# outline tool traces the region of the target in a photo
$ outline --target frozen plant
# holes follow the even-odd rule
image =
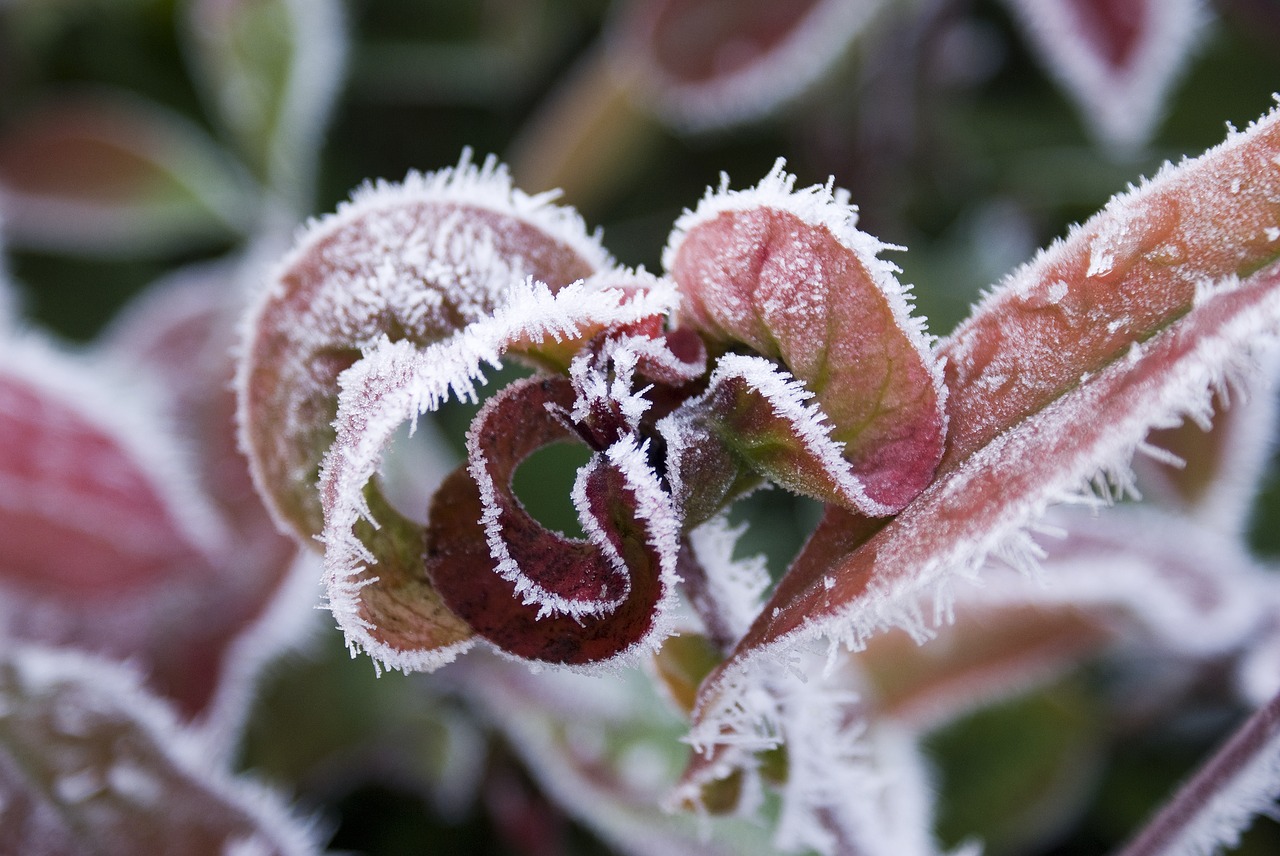
[[[1168,466],[1184,416],[1203,424],[1266,366],[1280,328],[1280,115],[1274,111],[1198,158],[1161,169],[995,286],[951,335],[933,340],[878,241],[860,230],[847,194],[829,184],[799,189],[780,162],[753,188],[731,191],[727,178],[674,224],[660,275],[617,267],[575,212],[521,192],[493,159],[359,189],[348,204],[305,229],[247,316],[238,385],[241,436],[258,487],[277,520],[305,543],[323,545],[327,601],[353,652],[366,651],[383,669],[434,671],[478,643],[539,669],[611,674],[641,663],[688,713],[692,758],[669,804],[698,811],[755,810],[770,787],[779,791],[775,844],[834,853],[922,853],[934,850],[929,783],[914,740],[924,725],[1011,691],[1127,631],[1117,613],[1172,655],[1263,657],[1275,644],[1275,586],[1238,548],[1238,521],[1200,511],[1192,485],[1162,471],[1171,510],[1144,516],[1126,510],[1052,518],[1060,537],[1043,547],[1034,536],[1056,503],[1096,505],[1132,490],[1131,458],[1141,449]],[[1216,762],[1140,852],[1211,852],[1280,791],[1275,740],[1255,723],[1230,762]],[[396,431],[451,398],[476,401],[487,370],[513,358],[534,371],[485,400],[467,435],[467,460],[438,487],[428,509],[402,509],[384,493],[379,474]],[[823,502],[822,520],[777,585],[734,558],[725,509],[766,482]],[[544,528],[514,494],[512,475],[539,448],[567,441],[590,450],[571,491],[585,539]],[[884,644],[896,627],[925,644],[935,632],[953,639],[938,661]],[[990,570],[985,597],[955,582],[978,577],[994,557],[1043,582]],[[1277,686],[1263,676],[1247,698],[1260,705]],[[1209,575],[1194,550],[1232,559]],[[1206,535],[1189,535],[1200,514]]]

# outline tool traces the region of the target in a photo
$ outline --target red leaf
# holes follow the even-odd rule
[[[1019,270],[983,301],[938,349],[946,362],[948,441],[946,467],[957,464],[1000,433],[1078,385],[1082,379],[1124,356],[1133,343],[1146,340],[1189,311],[1204,284],[1255,272],[1280,255],[1280,112],[1272,112],[1245,132],[1234,134],[1223,144],[1178,167],[1166,167],[1150,183],[1112,200],[1105,209]]]
[[[942,453],[944,428],[942,382],[919,319],[911,317],[905,290],[894,280],[892,266],[876,257],[884,247],[854,226],[856,215],[844,196],[820,185],[794,192],[794,177],[783,174],[780,162],[756,189],[731,193],[722,187],[679,221],[663,260],[682,291],[689,323],[726,343],[743,343],[762,356],[778,360],[813,393],[815,404],[830,424],[829,437],[842,446],[854,480],[861,482],[870,501],[858,508],[877,515],[898,509],[927,484]]]
[[[447,479],[433,502],[428,530],[427,573],[451,609],[500,649],[526,658],[578,665],[622,657],[661,633],[673,586],[678,524],[653,474],[627,439],[595,457],[580,471],[575,497],[589,540],[580,542],[546,530],[524,510],[509,487],[518,464],[539,448],[576,436],[547,408],[571,409],[575,395],[571,384],[565,379],[537,378],[515,383],[489,401],[476,418],[470,434],[470,473],[460,469]]]
[[[95,362],[75,360],[34,343],[3,345],[13,358],[0,378],[0,477],[8,487],[0,501],[0,550],[6,633],[22,638],[71,645],[134,661],[147,668],[152,687],[178,703],[184,715],[214,721],[229,734],[237,728],[253,671],[294,628],[273,610],[288,587],[295,551],[292,541],[278,534],[249,483],[246,463],[235,447],[230,349],[233,306],[228,303],[227,268],[215,268],[152,291],[114,328],[114,340],[93,354]],[[269,634],[238,648],[247,631],[270,622]]]
[[[1273,266],[1242,285],[1205,296],[1185,318],[1045,407],[1000,434],[965,459],[946,467],[938,480],[889,523],[850,552],[826,542],[849,537],[844,527],[820,527],[732,658],[703,685],[696,733],[710,745],[719,741],[721,728],[747,729],[742,712],[731,710],[728,690],[765,653],[825,634],[856,645],[876,630],[896,623],[919,628],[918,599],[958,574],[971,573],[995,550],[1017,560],[1022,528],[1035,519],[1049,502],[1061,500],[1099,471],[1123,467],[1151,426],[1204,407],[1209,386],[1247,362],[1249,347],[1280,333],[1280,269]]]

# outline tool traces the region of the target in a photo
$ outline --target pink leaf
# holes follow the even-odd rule
[[[221,521],[201,494],[191,474],[180,467],[181,448],[160,431],[159,415],[147,400],[120,387],[112,389],[107,378],[94,379],[86,367],[34,340],[1,344],[5,353],[0,382],[0,474],[5,484],[0,538],[5,544],[5,569],[12,582],[35,589],[71,595],[89,590],[103,593],[150,587],[175,565],[206,566],[222,537]]]
[[[236,165],[197,127],[155,105],[111,92],[60,100],[24,117],[0,137],[0,199],[6,211],[6,230],[13,243],[64,252],[119,254],[162,251],[241,232],[252,215],[251,189]]]
[[[132,659],[146,669],[153,688],[176,702],[185,716],[198,717],[230,738],[238,728],[256,667],[291,637],[299,620],[288,611],[297,601],[294,544],[277,533],[248,480],[247,464],[235,447],[230,347],[235,305],[228,300],[230,271],[217,266],[150,291],[118,321],[107,344],[80,360],[33,340],[3,343],[0,416],[0,544],[4,632],[15,637],[77,646],[114,657]]]
[[[488,318],[475,322],[453,336],[420,350],[408,342],[383,340],[342,376],[335,440],[320,477],[320,496],[324,510],[325,575],[331,607],[351,646],[362,648],[389,667],[410,670],[433,669],[451,660],[469,644],[470,629],[448,609],[423,575],[421,556],[426,546],[421,528],[384,505],[376,485],[370,485],[387,445],[398,426],[435,407],[450,395],[473,400],[482,363],[496,363],[503,353],[555,352],[555,343],[574,339],[580,344],[609,327],[624,327],[668,314],[677,300],[670,283],[643,279],[653,290],[609,287],[619,276],[612,272],[590,282],[570,285],[556,293],[531,283],[511,290],[506,301]]]
[[[555,290],[604,268],[609,260],[574,212],[550,206],[548,195],[530,197],[512,187],[508,173],[491,158],[477,168],[466,153],[455,168],[426,175],[412,174],[401,184],[381,183],[361,189],[338,212],[310,226],[263,293],[249,320],[239,381],[242,442],[253,464],[256,484],[281,522],[305,540],[320,532],[324,524],[315,486],[322,457],[332,443],[338,375],[382,337],[425,345],[442,340],[493,311],[510,290],[531,277]]]
[[[695,327],[724,342],[744,344],[763,356],[780,361],[814,396],[814,402],[829,422],[829,439],[841,445],[853,479],[861,483],[869,502],[854,507],[878,515],[901,507],[929,482],[943,449],[945,392],[920,319],[910,316],[907,292],[893,278],[893,267],[876,256],[885,247],[855,227],[856,216],[845,195],[819,185],[795,192],[794,177],[783,172],[781,161],[755,189],[730,193],[724,185],[678,221],[663,261],[684,294],[684,312]]]
[[[632,0],[613,23],[611,37],[621,50],[614,52],[640,68],[636,75],[659,110],[680,125],[692,128],[710,128],[761,118],[796,97],[821,78],[862,31],[883,0],[808,0],[783,4],[760,0],[729,2],[725,0]]]
[[[121,853],[214,853],[247,852],[288,856],[319,852],[313,831],[291,815],[278,795],[250,782],[234,779],[210,758],[198,734],[179,726],[172,711],[144,689],[136,675],[120,666],[72,652],[11,645],[0,660],[0,702],[6,715],[0,718],[0,795],[4,808],[4,824],[0,826],[0,852],[46,854],[102,852]]]
[[[595,455],[579,473],[573,497],[589,539],[580,542],[546,530],[523,509],[510,487],[517,466],[538,448],[575,437],[550,409],[567,412],[575,395],[567,379],[534,378],[512,385],[489,401],[476,418],[469,436],[470,466],[447,479],[432,504],[427,543],[427,572],[448,605],[476,631],[503,650],[525,658],[580,665],[629,656],[665,635],[666,614],[672,605],[679,522],[642,451],[627,437]]]
[[[1049,69],[1080,107],[1091,130],[1106,143],[1123,147],[1139,146],[1147,140],[1161,114],[1168,91],[1188,59],[1205,18],[1200,0],[1006,0]]]

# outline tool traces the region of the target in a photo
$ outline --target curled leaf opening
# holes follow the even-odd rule
[[[451,609],[500,649],[526,658],[578,665],[611,659],[623,655],[661,635],[675,577],[678,524],[668,499],[640,449],[629,436],[598,453],[580,470],[573,493],[587,540],[572,539],[548,530],[528,514],[513,493],[510,485],[517,465],[539,448],[576,437],[562,419],[573,403],[574,387],[563,378],[533,378],[510,386],[483,407],[469,435],[470,466],[447,479],[433,501],[428,532],[427,573]]]

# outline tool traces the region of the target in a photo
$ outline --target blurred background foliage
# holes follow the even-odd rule
[[[1153,140],[1141,150],[1118,153],[1094,142],[1074,108],[1034,60],[1003,5],[979,0],[916,0],[889,4],[874,28],[811,90],[766,119],[725,130],[683,134],[616,96],[599,78],[602,33],[617,11],[602,0],[351,0],[345,6],[349,53],[336,107],[320,142],[315,179],[273,180],[272,173],[298,164],[275,162],[252,115],[228,122],[196,80],[182,0],[10,0],[0,3],[0,182],[20,185],[40,167],[22,138],[48,107],[67,97],[120,99],[169,111],[191,133],[165,150],[187,179],[154,192],[164,203],[155,222],[115,247],[11,235],[7,258],[31,321],[78,343],[91,339],[127,301],[165,273],[241,248],[276,208],[298,216],[330,211],[362,180],[451,165],[465,146],[507,159],[527,191],[554,176],[622,263],[657,269],[672,221],[726,171],[737,188],[755,182],[782,156],[803,185],[833,178],[861,208],[862,228],[910,251],[894,254],[935,334],[948,333],[980,290],[1163,161],[1199,152],[1267,110],[1280,83],[1280,7],[1268,0],[1222,0],[1175,89]],[[333,830],[333,848],[370,853],[605,853],[605,846],[554,808],[511,750],[491,741],[443,681],[375,675],[367,660],[349,661],[336,633],[324,633],[310,653],[277,663],[249,726],[242,763],[292,791]],[[1171,677],[1121,653],[1041,692],[968,717],[930,741],[942,796],[940,834],[950,844],[972,834],[987,839],[990,853],[1086,854],[1114,848],[1241,714],[1221,701],[1213,673]],[[752,498],[737,514],[763,521],[743,551],[764,551],[777,574],[816,518],[812,505],[770,491]],[[1260,506],[1253,540],[1264,556],[1280,555],[1280,489],[1272,479]],[[1259,820],[1240,853],[1280,853],[1278,827]],[[575,460],[550,461],[562,480],[533,478],[520,490],[533,505],[544,482],[560,492]],[[438,421],[456,445],[471,411],[455,406]],[[94,182],[91,163],[67,166],[57,180]],[[568,163],[546,165],[557,144],[575,151]],[[1155,701],[1168,692],[1181,698],[1176,717]],[[259,32],[271,32],[270,4],[265,4]],[[1135,684],[1151,703],[1133,705]]]

